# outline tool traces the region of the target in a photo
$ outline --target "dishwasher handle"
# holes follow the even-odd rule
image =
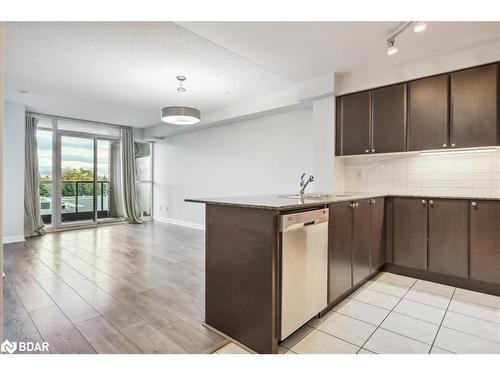
[[[282,215],[280,217],[280,232],[286,232],[296,230],[306,227],[328,222],[329,218],[329,211],[328,207],[323,209],[315,210]]]

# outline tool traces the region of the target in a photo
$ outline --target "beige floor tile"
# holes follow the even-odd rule
[[[500,343],[488,340],[478,337],[457,331],[445,327],[441,327],[435,341],[435,345],[445,350],[460,354],[500,354]]]
[[[252,354],[247,351],[239,346],[233,343],[230,343],[216,351],[217,354]]]
[[[324,322],[317,327],[317,329],[324,332],[332,335],[358,346],[362,346],[374,331],[378,327],[338,313],[335,313]]]
[[[446,310],[408,300],[402,299],[395,308],[394,311],[411,317],[429,322],[435,324],[440,324],[445,314]]]
[[[440,348],[435,346],[433,346],[431,350],[430,354],[455,354],[451,352]]]
[[[446,309],[450,301],[450,297],[446,297],[432,293],[414,289],[412,289],[405,295],[404,299],[410,300],[443,309]]]
[[[365,345],[364,348],[375,353],[386,354],[423,354],[428,353],[430,349],[430,345],[402,336],[384,329],[378,328]]]
[[[292,347],[291,350],[299,354],[355,354],[359,349],[359,347],[320,331],[314,330]]]
[[[350,294],[348,298],[353,298],[359,294],[359,293],[368,288],[371,283],[373,283],[373,280],[368,280],[368,281],[353,292]]]
[[[378,280],[387,282],[400,285],[406,287],[410,287],[415,283],[416,279],[414,278],[409,277],[395,274],[387,272],[383,272],[377,279]]]
[[[372,290],[367,288],[360,291],[357,295],[353,297],[353,299],[387,309],[393,309],[401,298]]]
[[[461,314],[450,311],[448,311],[443,322],[443,326],[449,328],[476,336],[495,341],[500,342],[500,324],[498,324]]]
[[[432,344],[438,330],[439,326],[410,317],[393,311],[384,321],[381,326],[381,327],[391,331],[411,338],[428,344]]]
[[[289,349],[291,348],[304,337],[313,330],[313,327],[306,325],[304,325],[292,334],[285,339],[280,345],[281,345]]]
[[[357,354],[377,354],[370,351],[363,348],[361,348]]]
[[[500,309],[500,297],[496,296],[463,289],[457,287],[454,295],[453,300],[457,300],[479,304],[485,305],[493,308]]]
[[[338,312],[351,317],[365,322],[371,324],[378,326],[391,311],[384,309],[368,304],[354,300],[351,301],[341,308]]]
[[[369,289],[388,294],[398,297],[403,297],[408,290],[410,286],[404,286],[382,280],[376,280],[368,286]]]
[[[452,300],[448,309],[450,311],[456,312],[474,317],[480,319],[486,320],[495,323],[500,324],[500,310],[483,305],[457,300]]]
[[[423,280],[417,280],[415,284],[413,285],[412,289],[415,289],[436,294],[441,295],[445,297],[452,297],[455,288],[450,286]]]

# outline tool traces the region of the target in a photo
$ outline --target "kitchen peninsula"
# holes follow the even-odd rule
[[[281,306],[282,238],[280,218],[287,214],[328,208],[327,306],[324,313],[382,269],[401,274],[488,293],[500,295],[500,238],[496,226],[500,219],[500,201],[496,199],[465,197],[461,198],[451,197],[396,196],[369,194],[344,194],[338,195],[307,196],[302,200],[287,196],[272,195],[241,197],[186,199],[186,202],[206,203],[206,260],[205,323],[259,353],[277,353],[281,334]]]

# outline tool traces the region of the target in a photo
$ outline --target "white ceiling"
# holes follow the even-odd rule
[[[187,75],[185,104],[195,106],[203,113],[271,92],[289,88],[292,84],[289,80],[271,72],[267,69],[205,39],[173,23],[167,22],[103,22],[29,23],[18,22],[6,24],[6,98],[10,100],[27,104],[30,110],[43,113],[142,127],[159,123],[161,107],[178,104],[176,75]],[[29,90],[31,95],[20,95],[19,90]]]
[[[399,54],[390,57],[386,55],[386,37],[402,23],[398,22],[181,22],[176,24],[168,22],[114,22],[8,23],[6,31],[6,96],[8,100],[26,103],[30,110],[64,116],[143,127],[159,123],[160,107],[177,103],[175,75],[186,74],[188,93],[185,104],[198,107],[205,113],[233,105],[242,101],[292,87],[298,82],[334,72],[346,73],[379,66],[384,68],[399,67],[430,57],[497,41],[500,50],[500,22],[429,22],[427,30],[419,35],[409,31],[397,39]],[[28,90],[32,95],[21,95],[19,90]]]
[[[396,66],[456,50],[468,48],[483,43],[489,43],[493,40],[500,41],[500,22],[427,22],[427,31],[417,34],[410,29],[397,38],[398,54],[391,56],[386,55],[386,40],[403,22],[179,22],[180,25],[255,62],[283,75],[296,82],[331,73],[345,73],[360,70],[368,66]]]

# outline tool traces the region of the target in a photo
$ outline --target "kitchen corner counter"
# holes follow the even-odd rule
[[[203,198],[185,199],[186,202],[201,203],[217,205],[232,206],[244,208],[252,208],[273,210],[278,211],[291,210],[314,207],[335,203],[387,196],[384,194],[346,193],[340,195],[328,194],[334,196],[321,199],[302,199],[285,198],[287,194],[279,195],[265,195],[243,196],[212,198]]]
[[[437,195],[425,194],[395,194],[373,193],[344,193],[337,195],[328,193],[333,197],[327,197],[323,199],[308,199],[302,200],[283,197],[289,194],[271,195],[239,196],[229,197],[207,198],[191,198],[185,199],[186,202],[212,204],[210,205],[219,205],[270,210],[279,211],[294,210],[304,208],[309,208],[336,203],[366,199],[383,197],[388,198],[399,197],[403,198],[442,199],[481,200],[500,200],[500,196],[490,197],[466,196]]]

